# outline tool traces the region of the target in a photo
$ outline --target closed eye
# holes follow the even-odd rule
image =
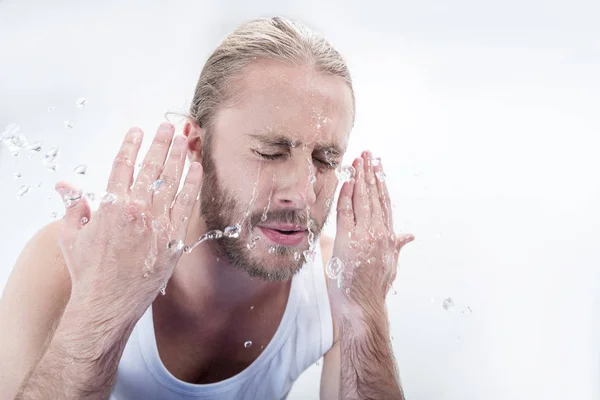
[[[255,153],[265,159],[272,160],[282,159],[287,155],[282,153],[272,154],[267,154],[256,151],[255,152]]]

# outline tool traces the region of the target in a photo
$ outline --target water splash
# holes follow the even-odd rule
[[[87,170],[87,165],[83,164],[80,164],[82,165],[78,165],[74,170],[74,173],[82,175],[86,174]]]
[[[57,161],[56,160],[58,156],[60,150],[56,147],[52,147],[44,156],[43,163],[48,170],[55,171],[58,167]]]
[[[74,125],[71,121],[65,120],[64,122],[64,126],[69,129],[71,129],[75,126]]]
[[[76,102],[76,106],[79,108],[83,108],[87,103],[87,100],[84,98],[78,98]]]
[[[167,243],[167,249],[172,251],[177,252],[181,251],[185,246],[183,240],[172,240]]]
[[[161,179],[158,179],[152,183],[149,188],[151,190],[154,192],[159,192],[162,187],[164,183]]]
[[[337,257],[332,257],[326,266],[326,272],[327,276],[331,279],[337,279],[344,269],[344,265],[342,261]]]
[[[261,222],[265,222],[267,219],[267,215],[270,209],[271,203],[271,199],[273,194],[275,182],[275,175],[273,175],[272,187],[268,197],[268,202],[266,207],[264,208],[263,213],[261,217]]]
[[[385,182],[386,180],[386,174],[382,171],[377,171],[375,174],[377,178],[380,182]]]
[[[248,348],[252,345],[252,341],[247,341],[244,343],[244,347],[246,348]]]
[[[167,283],[166,283],[160,288],[160,292],[162,296],[166,295],[166,291]]]
[[[35,152],[39,152],[41,151],[43,142],[41,141],[37,141],[39,142],[36,142],[27,146],[27,150],[29,150]]]
[[[63,197],[63,202],[66,208],[70,207],[76,202],[82,198],[82,193],[78,191],[74,191],[70,190]]]
[[[442,304],[442,307],[446,310],[448,311],[449,310],[453,307],[454,307],[454,302],[452,298],[448,297],[449,298],[446,298]]]
[[[355,177],[356,173],[356,172],[355,168],[351,165],[345,165],[347,166],[342,166],[338,167],[335,171],[335,173],[340,182],[349,182]]]
[[[101,202],[103,204],[112,204],[116,202],[117,198],[117,197],[115,194],[111,193],[107,193],[102,197]]]
[[[10,123],[5,129],[0,137],[0,142],[5,145],[12,155],[17,156],[22,148],[27,147],[27,142],[24,136],[20,132],[20,126],[15,123]]]
[[[261,239],[261,237],[262,236],[258,235],[253,238],[247,243],[247,247],[249,250],[253,250],[256,246],[257,241]]]
[[[30,187],[27,185],[22,185],[17,192],[17,196],[21,197],[25,195],[29,192]]]
[[[22,177],[22,173],[21,172],[17,172],[14,174],[14,178],[17,179],[21,178]]]
[[[239,225],[236,225],[232,226],[228,226],[224,229],[223,234],[224,236],[228,238],[232,238],[236,239],[239,238],[241,231],[241,226]]]
[[[219,239],[223,237],[223,232],[220,230],[212,230],[203,234],[196,242],[191,245],[186,245],[183,249],[184,253],[191,253],[193,250],[195,248],[200,244],[208,240],[215,240]]]

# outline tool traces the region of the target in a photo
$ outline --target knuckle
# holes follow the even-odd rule
[[[185,208],[190,204],[192,196],[187,192],[182,192],[177,196],[176,201],[176,205],[180,206],[178,207]]]
[[[177,184],[178,183],[178,179],[177,181],[176,177],[169,173],[165,174],[164,173],[161,177],[162,182],[163,180],[163,184],[169,187],[171,187]]]

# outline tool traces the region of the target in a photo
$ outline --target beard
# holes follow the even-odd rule
[[[260,243],[269,239],[252,240],[257,236],[253,231],[254,227],[262,223],[280,222],[310,227],[310,231],[314,233],[315,246],[322,229],[326,222],[327,216],[320,224],[308,215],[306,210],[300,211],[296,209],[269,210],[265,213],[249,211],[239,205],[235,198],[220,182],[217,174],[216,167],[210,152],[210,137],[206,140],[203,151],[202,164],[204,172],[202,189],[200,196],[200,212],[206,226],[207,231],[217,229],[222,231],[226,227],[241,223],[241,231],[238,238],[232,238],[224,237],[218,240],[212,240],[207,243],[217,256],[225,258],[235,267],[244,271],[252,277],[270,281],[281,281],[290,279],[300,270],[306,261],[302,251],[308,249],[308,240],[305,247],[273,245],[269,249],[269,254],[265,254],[261,249]],[[328,206],[326,215],[329,215],[330,206]],[[257,246],[248,245],[254,242]]]

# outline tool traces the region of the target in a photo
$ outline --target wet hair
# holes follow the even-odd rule
[[[354,94],[351,77],[346,63],[338,51],[323,37],[297,22],[283,17],[273,17],[271,18],[258,18],[243,24],[225,38],[208,59],[201,72],[195,91],[190,110],[190,115],[200,127],[210,131],[214,116],[220,105],[231,99],[235,91],[230,89],[235,85],[235,78],[239,77],[243,68],[259,57],[299,66],[311,66],[317,72],[340,77],[348,84],[352,95],[354,116]]]

